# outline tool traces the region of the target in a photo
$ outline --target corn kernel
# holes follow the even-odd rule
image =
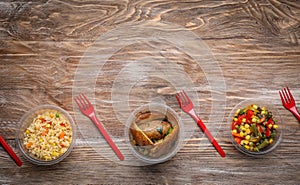
[[[243,145],[244,144],[244,140],[243,139],[240,143],[240,145]]]
[[[47,160],[51,159],[51,157],[50,156],[46,156],[45,154],[44,159]]]
[[[236,112],[236,114],[239,114],[240,110],[239,108]]]
[[[50,128],[50,124],[46,124],[46,127],[49,128]]]
[[[255,109],[257,109],[259,107],[255,104],[254,103],[252,107]]]
[[[249,124],[245,124],[245,128],[247,129],[251,127],[250,126]]]
[[[54,151],[53,153],[52,151],[52,155],[56,157],[59,156],[59,153],[58,153]]]
[[[254,123],[255,121],[256,123],[256,117],[253,117],[251,121]]]
[[[275,123],[273,126],[274,129],[277,129],[278,127],[277,123],[276,125]]]
[[[246,128],[244,126],[240,126],[240,130],[245,131],[246,131]]]
[[[253,142],[249,142],[249,146],[253,146],[254,143]]]
[[[60,153],[64,153],[68,150],[66,148],[61,148]]]
[[[256,118],[256,123],[260,123],[262,121],[258,118]]]
[[[233,119],[235,122],[239,120],[236,118]]]
[[[27,128],[26,133],[26,134],[30,134],[30,132]]]
[[[54,117],[54,114],[52,113],[51,112],[49,116],[52,118]]]
[[[273,141],[273,139],[271,137],[269,140],[270,145]]]
[[[243,137],[244,137],[244,133],[242,132],[240,132],[240,136]]]
[[[43,139],[39,139],[39,142],[42,143],[43,141]]]
[[[270,129],[273,127],[275,127],[271,124],[269,124],[268,127]]]
[[[244,140],[243,144],[244,143],[246,145],[250,144],[249,143],[249,141],[248,140]]]
[[[247,140],[250,140],[250,135],[248,135],[244,138]]]
[[[235,129],[231,131],[233,132],[231,133],[237,133],[237,130]]]
[[[251,133],[251,131],[248,127],[248,129],[246,129],[246,133],[249,134]]]
[[[249,145],[244,145],[244,146],[248,151],[250,147],[249,146]]]
[[[263,115],[267,114],[266,113],[266,111],[264,110],[260,113]]]

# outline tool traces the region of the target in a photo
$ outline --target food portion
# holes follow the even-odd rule
[[[260,107],[256,104],[252,104],[242,109],[238,109],[235,113],[234,117],[231,124],[232,124],[231,129],[232,135],[236,143],[241,146],[245,149],[252,152],[259,152],[263,150],[273,143],[275,138],[276,138],[278,126],[276,119],[274,119],[272,112],[265,107]]]
[[[23,144],[24,147],[28,152],[31,156],[39,160],[43,160],[47,161],[56,159],[65,153],[68,149],[71,143],[72,139],[72,128],[70,122],[66,119],[64,115],[60,114],[60,112],[53,110],[43,112],[42,114],[37,115],[27,129],[25,130]]]
[[[172,128],[172,126],[169,122],[162,120],[154,120],[150,121],[140,125],[140,129],[144,132],[146,136],[154,142],[164,138]]]
[[[151,111],[143,111],[138,114],[135,119],[130,128],[130,142],[139,153],[147,157],[158,158],[170,152],[174,148],[177,141],[178,135],[178,125],[175,119],[169,113],[163,114],[159,112]]]

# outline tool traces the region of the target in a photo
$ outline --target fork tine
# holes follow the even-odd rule
[[[186,102],[184,95],[185,96],[183,93],[184,92],[182,91],[178,93],[177,93],[176,97],[178,102],[179,102],[180,106],[182,106],[187,103]]]
[[[282,103],[283,104],[285,104],[285,99],[284,99],[282,90],[280,91],[279,92]]]
[[[178,102],[180,105],[181,106],[182,106],[181,99],[180,101],[179,93],[177,93],[176,98]]]
[[[291,101],[294,101],[293,95],[291,93],[288,87],[287,86],[287,91]]]
[[[183,93],[186,103],[191,103],[191,101],[189,97],[183,89]]]
[[[74,99],[79,108],[82,109],[82,107],[83,107],[81,102],[80,99],[80,95],[79,95],[74,98]]]
[[[83,94],[82,95],[85,101],[88,105],[88,106],[92,106],[91,102],[89,101],[87,97]]]
[[[185,91],[183,90],[181,93],[181,98],[183,102],[184,105],[190,104],[191,102],[191,101]]]
[[[285,89],[284,87],[284,93],[283,93],[285,100],[287,103],[291,101],[290,98],[289,94],[286,87]]]
[[[288,97],[287,96],[286,88],[283,88],[285,89],[281,89],[283,90],[281,91],[284,103],[288,103],[289,101]]]
[[[184,90],[180,91],[182,92],[177,93],[176,97],[178,102],[179,103],[181,107],[189,105],[189,104],[192,105],[192,103],[190,99]]]
[[[74,99],[77,104],[79,107],[80,108],[84,110],[86,110],[88,107],[88,103],[86,102],[87,98],[83,95],[85,94],[81,94],[77,96],[74,98]]]

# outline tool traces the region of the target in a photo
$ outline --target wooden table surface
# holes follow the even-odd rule
[[[185,0],[117,1],[61,1],[0,1],[0,133],[23,161],[23,167],[18,167],[0,146],[0,184],[7,184],[250,184],[300,184],[300,125],[296,118],[282,106],[278,91],[288,85],[300,107],[300,49],[299,45],[300,29],[300,3],[296,0],[267,0],[189,1]],[[75,121],[77,134],[75,147],[68,157],[58,164],[50,166],[37,166],[27,161],[18,150],[15,139],[19,121],[23,114],[32,108],[42,104],[53,104],[61,107],[70,113]],[[174,157],[162,164],[146,165],[137,162],[128,150],[124,133],[127,118],[134,109],[149,102],[158,102],[166,104],[175,110],[182,119],[185,128],[182,147]],[[282,120],[283,137],[279,146],[271,153],[258,158],[246,156],[235,149],[231,142],[228,117],[234,106],[241,102],[252,98],[271,101],[278,110]],[[73,99],[79,92],[84,92],[91,100],[95,106],[98,118],[106,127],[125,156],[125,161],[119,162],[89,119],[81,114]],[[226,158],[221,158],[191,118],[181,111],[175,97],[175,93],[183,89],[192,97],[198,113],[202,119],[226,153]]]

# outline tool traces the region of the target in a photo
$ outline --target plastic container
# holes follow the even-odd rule
[[[164,104],[155,103],[151,103],[140,107],[133,111],[127,121],[125,129],[125,134],[126,140],[133,154],[140,160],[148,164],[152,164],[161,163],[166,161],[173,157],[179,151],[181,147],[184,133],[182,124],[180,119],[174,110]]]
[[[247,155],[252,156],[261,156],[265,154],[269,153],[275,149],[279,144],[281,140],[282,136],[282,130],[283,132],[282,125],[282,121],[279,113],[277,109],[272,104],[272,103],[265,100],[257,99],[259,100],[251,99],[250,100],[246,100],[236,105],[232,110],[228,119],[230,135],[230,138],[235,148],[241,152]],[[234,137],[231,132],[232,130],[232,124],[234,116],[235,115],[237,110],[245,108],[250,105],[254,105],[253,104],[257,105],[259,107],[265,107],[266,109],[267,110],[271,112],[273,116],[273,119],[275,119],[278,126],[275,137],[273,138],[273,142],[266,147],[261,149],[258,151],[252,151],[248,150],[235,141]]]
[[[38,165],[52,165],[57,163],[61,161],[69,155],[72,150],[74,145],[75,145],[76,131],[75,125],[73,120],[71,116],[70,116],[68,112],[61,108],[53,105],[41,105],[30,110],[26,113],[24,114],[20,120],[19,131],[18,129],[17,136],[17,140],[18,146],[21,152],[26,159],[31,162]],[[37,157],[24,146],[24,142],[25,134],[24,134],[29,126],[33,123],[34,118],[48,111],[50,111],[58,113],[57,116],[66,120],[70,123],[72,135],[72,138],[69,146],[64,153],[58,156],[57,158],[48,160],[43,160]],[[40,145],[44,143],[41,142],[36,142]],[[51,130],[50,124],[46,126],[48,126],[49,128],[50,126],[49,130]],[[58,144],[53,144],[56,145]]]

